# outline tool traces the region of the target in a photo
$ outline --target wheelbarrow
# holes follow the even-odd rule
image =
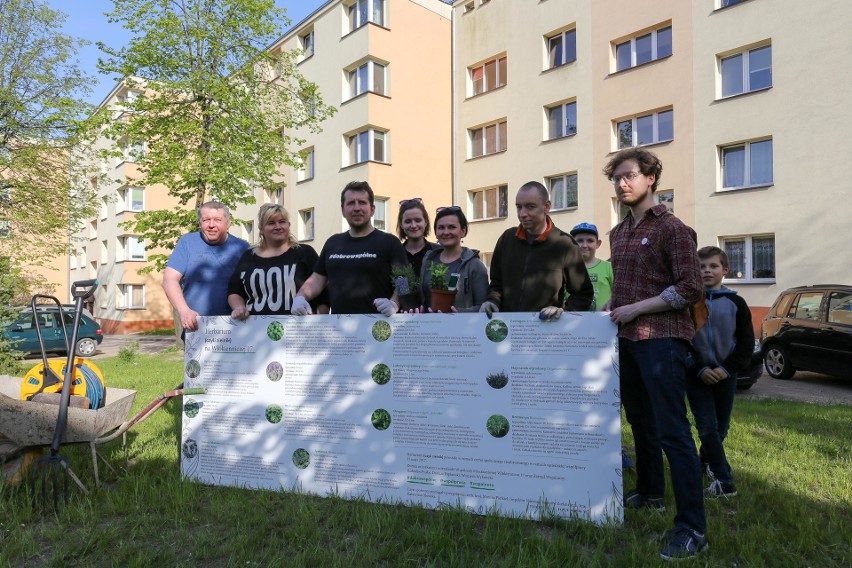
[[[176,389],[160,394],[131,418],[127,419],[136,395],[136,390],[105,387],[104,406],[98,409],[68,407],[67,424],[60,444],[88,443],[91,449],[94,475],[96,487],[100,485],[98,458],[113,472],[117,473],[108,461],[98,453],[97,446],[122,436],[124,449],[126,453],[126,431],[146,419],[176,396],[206,393],[206,388]],[[16,480],[27,465],[27,450],[40,450],[51,445],[56,425],[58,406],[51,404],[19,400],[22,379],[0,374],[0,462],[3,466],[3,477],[10,481]],[[68,472],[72,480],[88,495],[88,489],[69,467]]]

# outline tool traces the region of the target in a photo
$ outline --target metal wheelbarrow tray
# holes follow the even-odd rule
[[[50,404],[20,400],[21,379],[0,374],[0,437],[4,437],[20,448],[50,446],[56,426],[58,406]],[[99,456],[111,468],[104,458],[98,455],[94,445],[114,439],[118,436],[103,436],[119,428],[122,434],[127,428],[122,428],[130,412],[137,391],[133,390],[108,387],[105,389],[104,406],[98,410],[69,407],[66,429],[61,440],[61,444],[87,443],[91,445],[95,477],[95,483],[99,485],[97,462]],[[76,483],[87,493],[86,489],[76,476],[72,476]]]

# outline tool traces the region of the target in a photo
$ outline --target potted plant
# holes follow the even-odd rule
[[[419,294],[420,280],[409,263],[402,266],[393,266],[391,269],[391,277],[397,293],[397,297],[400,303],[400,310],[407,311],[416,308],[420,306],[420,298]]]
[[[449,286],[449,267],[441,262],[434,261],[429,265],[430,281],[431,303],[431,309],[436,312],[449,313],[455,300],[456,290],[448,290]]]

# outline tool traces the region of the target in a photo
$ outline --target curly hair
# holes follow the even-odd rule
[[[626,148],[621,150],[612,157],[603,169],[603,174],[611,181],[615,170],[624,162],[628,160],[635,160],[639,167],[640,172],[646,176],[654,175],[655,179],[651,189],[652,193],[656,191],[660,180],[663,167],[662,163],[654,153],[637,147]]]

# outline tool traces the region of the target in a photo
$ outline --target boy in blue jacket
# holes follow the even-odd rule
[[[754,346],[754,335],[749,307],[743,299],[734,291],[722,286],[722,280],[729,270],[728,257],[724,251],[714,245],[698,249],[701,275],[704,284],[709,315],[708,321],[695,335],[691,348],[692,362],[687,378],[686,393],[701,443],[699,455],[712,482],[705,492],[706,497],[731,497],[737,494],[732,472],[722,444],[728,432],[736,387],[736,374],[748,366]]]

